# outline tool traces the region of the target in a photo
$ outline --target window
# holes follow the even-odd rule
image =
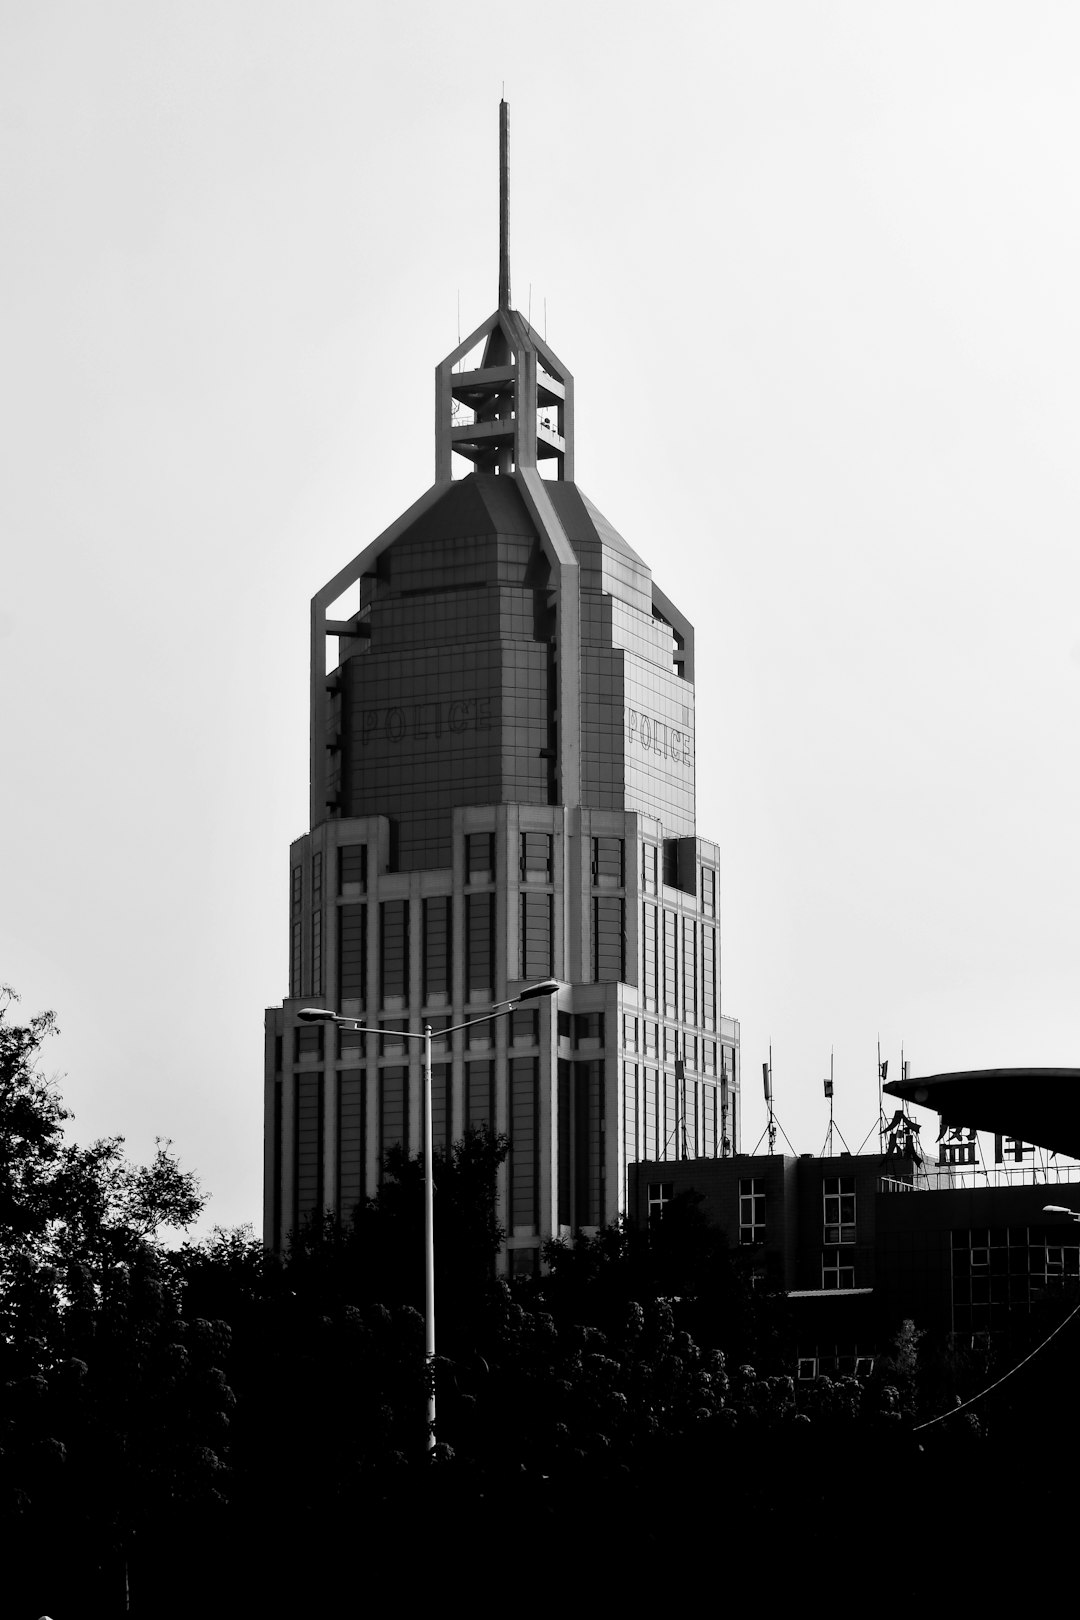
[[[657,969],[658,965],[657,940],[657,909],[655,905],[645,904],[643,910],[642,944],[643,956],[643,982],[642,987],[645,1010],[653,1012],[657,1011],[658,987]]]
[[[717,988],[718,970],[716,929],[703,925],[700,931],[702,936],[702,998],[703,1024],[706,1029],[715,1030],[717,1026]]]
[[[298,920],[291,924],[289,987],[290,997],[295,998],[301,996],[301,924]]]
[[[532,1046],[537,1044],[539,1036],[539,1019],[537,1008],[517,1008],[510,1014],[510,1041],[512,1046]]]
[[[650,1182],[647,1189],[648,1199],[648,1223],[651,1230],[658,1223],[667,1204],[673,1199],[673,1183],[667,1182]]]
[[[625,960],[624,899],[616,896],[595,896],[593,901],[593,977],[598,982],[625,981]]]
[[[549,893],[521,893],[521,976],[527,980],[549,978],[552,972],[553,948],[553,896]]]
[[[445,1005],[450,994],[450,970],[452,899],[448,896],[423,900],[423,928],[424,1002],[430,1005]]]
[[[312,902],[315,906],[322,902],[323,882],[323,856],[321,852],[315,852],[312,858]]]
[[[822,1256],[822,1289],[850,1289],[855,1287],[854,1256],[850,1250],[836,1249]]]
[[[367,870],[367,845],[344,845],[339,848],[339,892],[342,897],[348,898],[360,896],[366,890]]]
[[[367,962],[366,904],[343,905],[339,911],[338,950],[339,960],[339,993],[342,1013],[353,1017],[362,1010],[366,994]]]
[[[525,832],[520,834],[520,878],[523,883],[545,884],[552,882],[552,835],[548,833]]]
[[[381,1001],[384,1007],[390,1008],[404,1004],[408,995],[409,946],[408,935],[408,901],[404,900],[384,901],[380,906],[380,935]]]
[[[740,1244],[756,1244],[764,1241],[766,1228],[766,1200],[764,1179],[740,1179],[739,1188]]]
[[[466,834],[466,881],[471,884],[489,882],[494,874],[495,832]]]
[[[678,1017],[677,994],[677,981],[678,977],[677,964],[677,914],[666,909],[663,913],[663,986],[664,1012],[667,1017],[674,1018]]]
[[[593,837],[592,842],[592,883],[595,888],[621,888],[624,884],[624,840],[614,837]]]
[[[321,1060],[323,1053],[323,1024],[298,1026],[295,1031],[295,1058],[297,1062]]]
[[[701,906],[702,914],[707,917],[716,917],[716,907],[717,873],[712,869],[701,867]]]
[[[697,1024],[697,991],[698,973],[697,950],[697,925],[692,919],[683,917],[683,969],[682,992],[683,1010],[682,1014],[684,1022]]]
[[[574,1014],[574,1045],[580,1049],[598,1049],[604,1045],[604,1015],[600,1012]]]
[[[490,893],[466,895],[466,995],[468,1000],[490,1000],[493,994],[495,949],[494,928],[495,920],[494,895]]]
[[[658,887],[658,855],[657,846],[645,844],[642,847],[642,889],[644,894],[656,895]]]
[[[322,946],[323,942],[322,909],[313,910],[312,919],[312,995],[320,996],[324,993]]]
[[[826,1245],[853,1244],[856,1240],[856,1201],[854,1177],[826,1178],[823,1183],[823,1241]],[[836,1284],[830,1286],[853,1286]]]

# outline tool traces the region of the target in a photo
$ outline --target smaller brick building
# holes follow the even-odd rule
[[[800,1375],[851,1372],[891,1340],[905,1317],[934,1334],[969,1343],[1004,1328],[1013,1312],[1026,1311],[1080,1283],[1080,1226],[1064,1215],[1045,1212],[1047,1203],[1076,1202],[1080,1188],[1031,1183],[930,1188],[910,1156],[843,1154],[831,1157],[739,1154],[727,1158],[638,1163],[630,1167],[628,1209],[641,1226],[652,1224],[675,1197],[691,1191],[700,1197],[703,1213],[723,1231],[732,1247],[750,1250],[755,1274],[788,1296],[792,1311]]]

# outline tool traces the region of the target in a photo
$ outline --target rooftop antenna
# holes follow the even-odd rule
[[[825,1098],[829,1101],[829,1122],[827,1134],[822,1153],[822,1157],[832,1157],[834,1152],[834,1133],[840,1138],[846,1152],[851,1153],[848,1144],[834,1121],[834,1049],[830,1048],[830,1076],[823,1082]]]
[[[509,228],[509,110],[504,96],[500,103],[500,225],[499,278],[499,309],[507,312],[510,307]]]
[[[769,1155],[775,1154],[776,1133],[776,1126],[773,1099],[772,1070],[772,1050],[770,1041],[768,1062],[763,1065],[764,1094],[768,1113],[768,1123],[767,1128],[769,1143]]]
[[[754,1150],[755,1155],[767,1133],[769,1140],[769,1155],[775,1152],[777,1130],[782,1134],[793,1155],[795,1150],[775,1115],[773,1096],[772,1048],[770,1041],[768,1062],[762,1062],[764,1092],[768,1115],[767,1129],[758,1140]]]

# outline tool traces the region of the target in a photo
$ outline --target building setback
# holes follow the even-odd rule
[[[423,1044],[402,1034],[433,1028],[433,1127],[438,1147],[483,1124],[511,1139],[499,1192],[508,1270],[533,1270],[545,1238],[600,1226],[626,1209],[628,1164],[724,1154],[737,1148],[740,1128],[738,1023],[720,1013],[719,851],[695,835],[694,628],[653,582],[649,568],[574,483],[573,376],[509,301],[504,105],[500,307],[436,369],[436,482],[312,600],[310,831],[290,847],[289,998],[266,1014],[265,1238],[276,1249],[316,1211],[350,1212],[378,1189],[384,1154],[396,1143],[420,1151]],[[552,975],[560,992],[446,1040],[439,1033]],[[380,1027],[383,1034],[298,1022],[298,1009],[313,1004]]]

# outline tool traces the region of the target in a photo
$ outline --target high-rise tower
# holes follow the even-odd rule
[[[509,1270],[532,1270],[545,1237],[600,1226],[624,1209],[628,1162],[733,1152],[739,1137],[738,1023],[721,1015],[718,849],[695,837],[694,628],[653,582],[649,569],[574,483],[573,376],[510,302],[506,103],[500,105],[501,212],[499,308],[436,369],[436,479],[430,489],[312,600],[310,831],[291,846],[289,1000],[266,1014],[266,1240],[276,1248],[305,1217],[323,1208],[347,1215],[378,1186],[384,1152],[395,1143],[420,1148],[421,1042],[296,1021],[299,1006],[315,1003],[393,1031],[433,1026],[433,1131],[444,1145],[483,1123],[511,1138],[499,1194]],[[548,975],[561,981],[559,995],[442,1042],[438,1033]]]

